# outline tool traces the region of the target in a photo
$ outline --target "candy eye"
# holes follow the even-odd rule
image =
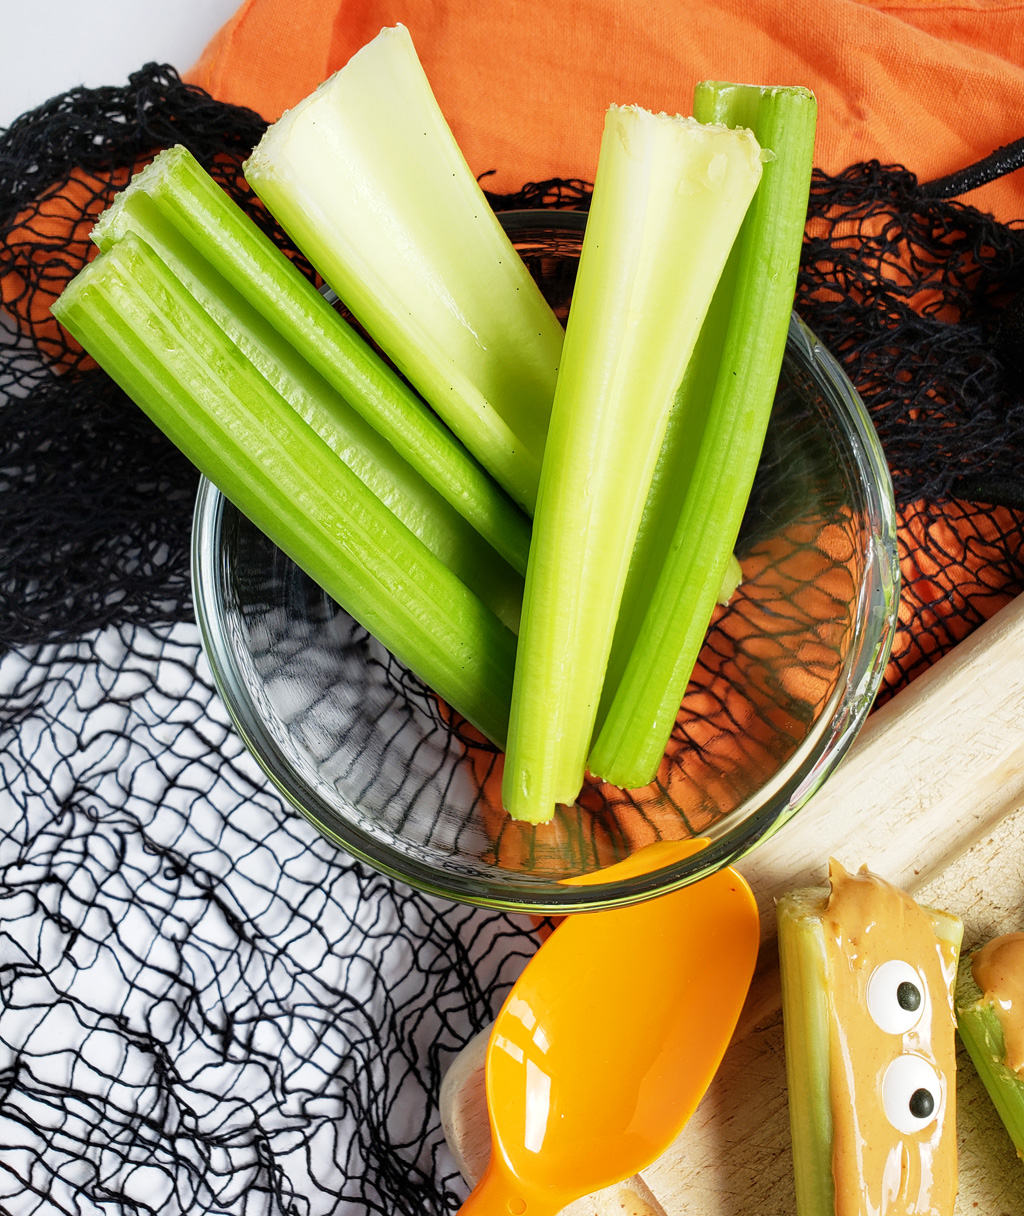
[[[919,1131],[938,1117],[942,1093],[941,1081],[936,1071],[928,1061],[917,1055],[907,1054],[897,1057],[888,1067],[883,1078],[882,1089],[883,1108],[890,1123],[901,1133],[909,1134]]]
[[[915,1026],[925,1013],[926,993],[924,982],[916,969],[902,960],[891,960],[877,967],[869,979],[867,990],[867,1001],[869,1013],[881,1030],[892,1034],[904,1034]]]

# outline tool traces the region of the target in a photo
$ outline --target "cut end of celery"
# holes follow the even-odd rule
[[[193,162],[192,154],[182,145],[175,145],[161,151],[150,163],[133,176],[99,217],[90,234],[93,243],[101,250],[105,250],[131,232],[131,225],[125,214],[128,201],[134,195],[147,192],[173,174],[182,164]]]
[[[510,819],[516,822],[528,823],[534,826],[542,826],[551,822],[557,809],[557,804],[553,802],[541,808],[527,798],[521,801],[513,798],[503,803]]]
[[[793,96],[802,96],[814,102],[815,98],[814,92],[805,86],[771,85],[757,85],[746,83],[712,80],[700,81],[696,87],[698,91],[707,90],[723,96],[728,93],[750,93],[755,94],[761,98],[772,97],[782,94]]]
[[[612,104],[606,114],[606,129],[614,131],[628,157],[639,158],[650,156],[651,127],[659,130],[659,137],[680,146],[692,145],[695,153],[705,160],[703,177],[696,163],[679,188],[680,192],[691,193],[703,186],[713,190],[719,189],[728,170],[735,171],[735,162],[745,155],[751,172],[759,179],[763,160],[761,146],[752,131],[738,129],[719,122],[703,122],[693,117],[651,111],[637,105],[622,105]]]
[[[278,148],[287,139],[296,123],[311,109],[330,103],[343,74],[351,69],[360,70],[367,59],[372,60],[382,53],[388,57],[400,56],[417,58],[408,28],[400,22],[392,26],[383,26],[376,36],[357,50],[344,65],[325,79],[311,92],[282,113],[269,127],[243,164],[243,175],[256,177],[275,176],[278,166]]]

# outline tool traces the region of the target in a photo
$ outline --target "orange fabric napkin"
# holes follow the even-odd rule
[[[903,164],[923,181],[957,170],[1024,134],[1024,0],[244,0],[187,77],[220,99],[249,106],[271,121],[310,92],[383,27],[401,21],[409,28],[435,93],[475,174],[496,170],[487,187],[504,193],[552,176],[593,180],[604,112],[610,102],[688,113],[695,82],[705,77],[763,84],[800,84],[814,89],[821,105],[816,163],[831,173],[864,158]],[[1024,172],[975,191],[967,201],[1006,220],[1024,218]]]

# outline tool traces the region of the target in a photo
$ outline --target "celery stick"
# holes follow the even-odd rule
[[[392,514],[280,395],[141,239],[128,233],[71,281],[52,312],[170,438],[260,529],[429,686],[500,746],[505,736],[515,645],[514,635]]]
[[[832,1142],[832,1117],[829,1086],[830,1066],[830,1043],[828,1013],[828,974],[823,918],[827,901],[826,893],[809,888],[785,895],[777,904],[777,929],[780,969],[782,978],[787,1085],[798,1216],[835,1216],[835,1192],[831,1166]]]
[[[912,1132],[892,1126],[888,1107],[879,1123],[872,1122],[885,1099],[879,1091],[886,1064],[923,1051],[934,1051],[940,1061],[938,1037],[944,1039],[952,1070],[951,988],[963,930],[959,917],[915,904],[902,892],[862,870],[852,882],[873,882],[888,895],[868,913],[876,918],[870,929],[844,923],[826,889],[799,889],[777,900],[777,932],[782,989],[786,1065],[797,1216],[835,1216],[836,1211],[875,1211],[872,1201],[887,1188],[883,1175],[887,1156],[900,1162],[924,1151]],[[900,961],[926,990],[921,1016],[931,1023],[920,1027],[876,1023],[868,989],[872,977],[893,960]],[[878,1172],[861,1176],[864,1194],[850,1190],[837,1194],[837,1176],[848,1186],[858,1167],[847,1159],[838,1175],[835,1164],[837,1120],[848,1115],[852,1099],[859,1133],[862,1114],[884,1139],[861,1164]],[[947,1107],[939,1109],[940,1129],[928,1127],[929,1149],[944,1142],[955,1163],[954,1079],[951,1070],[945,1079]],[[844,964],[834,971],[826,936],[832,939],[833,952],[841,941]],[[952,1211],[938,1195],[929,1196],[936,1205],[912,1210]],[[887,994],[880,973],[881,1005],[895,1002],[895,987]],[[927,1160],[919,1174],[919,1186],[929,1189]],[[840,1009],[856,1024],[844,1024]]]
[[[513,817],[541,822],[550,818],[557,802],[571,802],[579,791],[627,565],[672,402],[716,284],[761,173],[760,149],[752,135],[628,107],[608,111],[549,431],[528,568],[503,787],[503,802]]]
[[[772,155],[705,326],[676,412],[692,422],[689,453],[682,457],[682,473],[658,508],[664,518],[676,518],[670,543],[660,539],[634,574],[609,666],[608,683],[589,763],[594,774],[629,789],[644,785],[655,776],[708,625],[735,542],[756,469],[780,371],[793,300],[808,199],[816,115],[814,96],[802,88],[765,88],[705,82],[697,87],[694,109],[697,119],[750,129]]]
[[[959,1035],[1020,1157],[1024,1160],[1024,1076],[1006,1065],[1003,1029],[997,1013],[973,980],[971,972],[972,961],[969,956],[961,960],[958,973],[956,996],[957,1023]]]
[[[560,326],[493,213],[440,112],[406,28],[386,28],[321,87],[270,127],[244,168],[250,184],[324,278],[403,373],[500,484],[528,511],[533,508],[563,335]]]
[[[145,241],[193,297],[282,396],[393,513],[514,631],[518,629],[523,581],[458,512],[304,359],[263,313],[265,297],[258,297],[259,307],[233,288],[205,259],[198,246],[186,239],[154,204],[146,191],[136,190],[117,203],[117,226],[107,224],[100,234],[100,246],[108,248],[131,231]]]
[[[331,386],[356,411],[521,574],[525,573],[530,534],[529,522],[437,417],[364,341],[181,145],[163,151],[120,193],[95,226],[91,237],[104,250],[129,231],[138,231],[147,240],[159,218],[176,233],[178,242],[188,242],[240,295],[257,302],[260,313]]]

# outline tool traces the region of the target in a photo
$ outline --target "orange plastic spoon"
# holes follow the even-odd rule
[[[575,1199],[629,1177],[659,1157],[686,1123],[714,1075],[734,1029],[752,977],[759,941],[758,911],[748,885],[734,870],[726,869],[678,891],[625,908],[571,915],[555,930],[526,967],[498,1015],[489,1040],[485,1077],[493,1147],[486,1172],[461,1209],[463,1216],[550,1216]],[[704,842],[688,841],[656,844],[620,865],[635,874],[695,852]],[[615,865],[592,877],[601,882],[622,871]]]

